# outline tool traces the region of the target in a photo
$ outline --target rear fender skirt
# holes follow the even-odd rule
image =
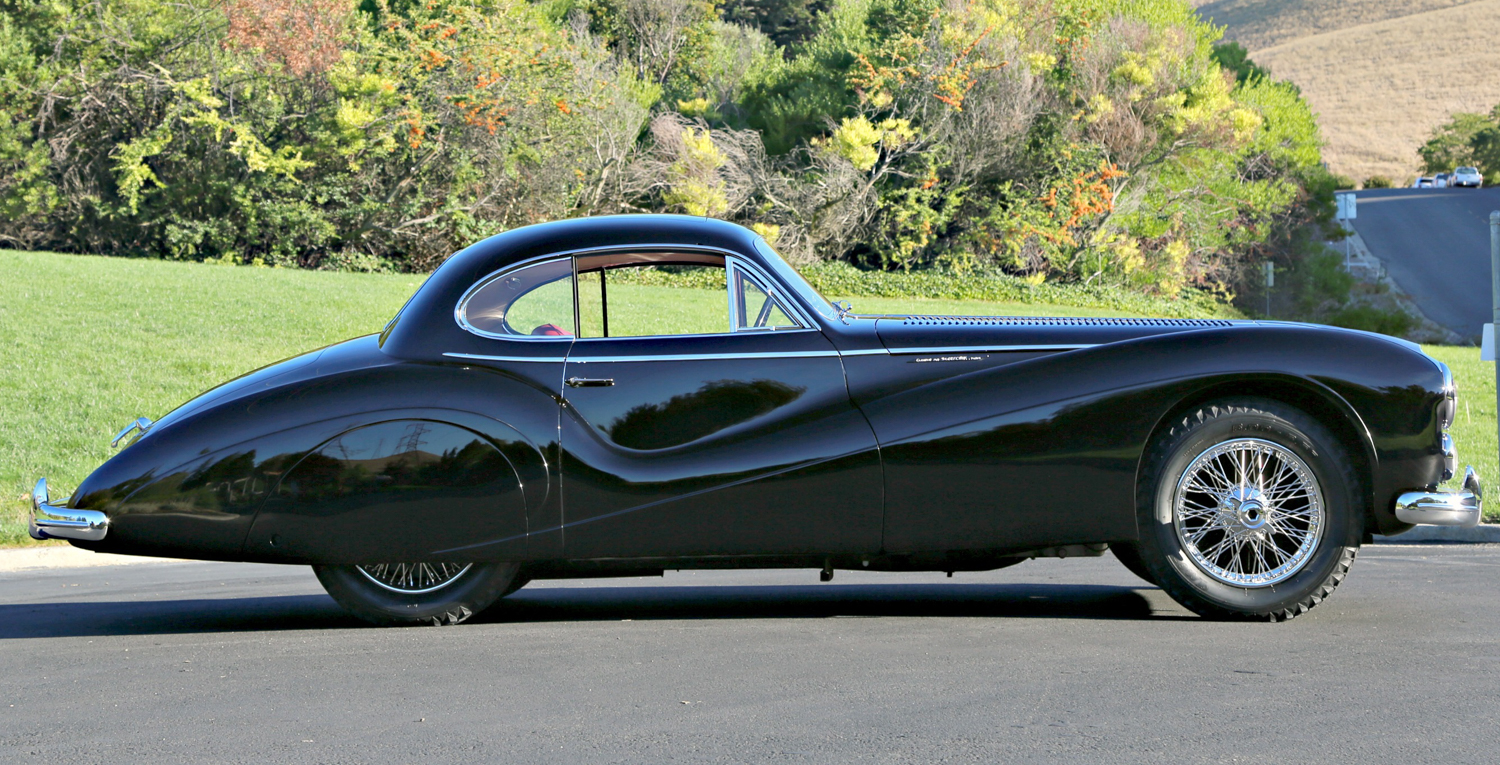
[[[408,410],[373,413],[307,452],[282,475],[257,516],[245,544],[247,554],[257,558],[320,563],[356,563],[377,560],[464,560],[525,558],[528,526],[525,485],[546,482],[546,472],[539,453],[511,427],[472,414],[447,410]],[[530,480],[523,479],[518,462]]]
[[[345,415],[304,424],[231,445],[167,469],[149,469],[109,488],[95,491],[90,503],[110,508],[111,535],[99,543],[86,543],[91,549],[129,554],[186,555],[211,559],[281,561],[294,558],[286,546],[257,545],[254,528],[272,529],[259,523],[268,501],[281,490],[282,479],[306,459],[344,434],[382,422],[430,422],[478,434],[500,453],[520,491],[521,540],[510,543],[523,548],[526,507],[544,507],[551,497],[549,463],[540,449],[507,423],[469,412],[438,408],[391,409]],[[316,548],[305,548],[309,561],[317,557]],[[292,515],[305,515],[309,508],[291,510]]]

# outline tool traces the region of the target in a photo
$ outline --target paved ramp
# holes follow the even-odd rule
[[[1355,227],[1373,255],[1384,262],[1392,278],[1409,294],[1427,317],[1469,338],[1476,338],[1492,314],[1488,217],[1491,210],[1500,209],[1500,188],[1462,189],[1383,189],[1358,192],[1359,204]]]

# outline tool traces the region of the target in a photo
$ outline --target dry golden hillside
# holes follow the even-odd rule
[[[1457,111],[1486,111],[1500,101],[1500,45],[1500,0],[1217,0],[1199,4],[1199,13],[1226,27],[1226,38],[1244,43],[1256,62],[1270,68],[1274,76],[1297,82],[1318,114],[1328,146],[1324,156],[1335,171],[1359,179],[1380,173],[1402,181],[1418,171],[1416,151],[1431,129]]]

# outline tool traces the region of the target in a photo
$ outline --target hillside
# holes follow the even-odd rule
[[[1257,63],[1269,67],[1275,76],[1296,82],[1319,115],[1327,147],[1323,156],[1334,171],[1359,179],[1381,173],[1399,180],[1411,177],[1419,167],[1415,151],[1431,129],[1457,111],[1485,111],[1500,100],[1500,48],[1489,43],[1500,37],[1500,0],[1345,0],[1339,3],[1314,0],[1220,0],[1198,4],[1200,14],[1225,27],[1225,38],[1243,43]]]

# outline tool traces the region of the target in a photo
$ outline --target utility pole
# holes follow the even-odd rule
[[[1492,212],[1489,217],[1490,231],[1492,282],[1492,325],[1486,328],[1485,334],[1491,336],[1490,350],[1493,355],[1495,326],[1500,324],[1500,210]],[[1497,413],[1500,413],[1500,363],[1496,363],[1496,387]],[[1500,435],[1500,416],[1497,416],[1497,435]]]
[[[1266,315],[1269,319],[1271,315],[1271,291],[1274,286],[1274,266],[1272,262],[1266,261],[1263,266],[1265,282],[1266,304]]]

